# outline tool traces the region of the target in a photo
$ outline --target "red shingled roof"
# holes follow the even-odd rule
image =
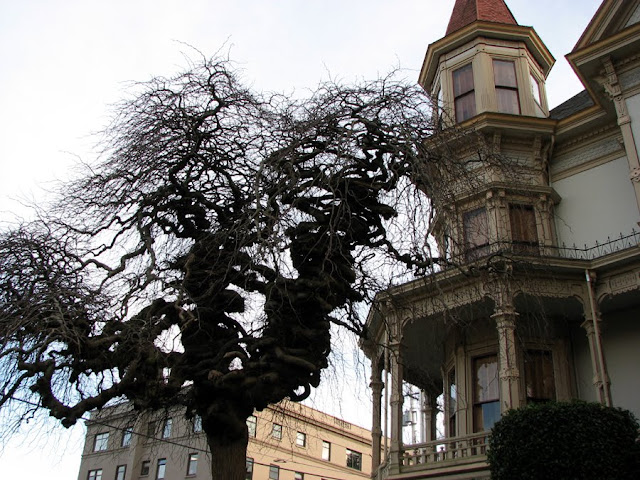
[[[515,18],[503,0],[456,0],[453,10],[452,15],[447,28],[446,35],[456,31],[478,20],[485,21],[517,25]]]

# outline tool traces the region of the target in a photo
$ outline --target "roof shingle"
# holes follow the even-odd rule
[[[513,15],[506,4],[503,0],[456,0],[450,20],[446,32],[446,36],[478,20],[491,22],[511,24],[516,25],[518,24]]]

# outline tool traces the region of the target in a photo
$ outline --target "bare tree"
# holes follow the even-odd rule
[[[330,351],[330,327],[333,323],[365,336],[357,305],[368,300],[397,272],[432,270],[440,260],[432,251],[430,200],[447,194],[445,186],[433,184],[432,167],[449,161],[444,150],[425,146],[424,140],[435,132],[428,99],[420,89],[389,77],[348,87],[327,83],[305,101],[292,101],[278,95],[257,94],[244,86],[230,62],[214,59],[193,63],[185,73],[136,85],[132,97],[121,104],[103,142],[102,161],[62,188],[59,199],[33,222],[3,231],[0,238],[0,366],[1,378],[0,407],[16,409],[18,423],[33,408],[15,399],[30,400],[69,427],[87,412],[126,397],[141,411],[184,405],[188,416],[200,415],[212,454],[213,479],[244,479],[247,430],[245,420],[253,411],[286,398],[300,402],[318,385]],[[469,169],[451,162],[446,167],[453,176]]]

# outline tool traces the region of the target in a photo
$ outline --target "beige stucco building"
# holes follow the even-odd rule
[[[186,420],[180,410],[166,415],[135,415],[128,403],[94,412],[87,424],[87,431],[78,480],[176,480],[183,479],[206,480],[211,478],[208,447],[198,419]],[[247,420],[250,438],[247,453],[247,480],[354,480],[370,478],[371,468],[371,431],[303,405],[289,402],[267,408]]]
[[[434,139],[426,139],[427,145],[447,145],[462,163],[477,154],[499,158],[511,169],[489,168],[483,159],[469,164],[476,182],[472,188],[457,184],[448,200],[434,203],[437,219],[433,233],[440,255],[451,263],[433,274],[380,292],[367,320],[371,338],[363,346],[372,363],[374,479],[489,478],[486,457],[487,434],[504,411],[535,401],[582,399],[625,408],[640,416],[640,320],[640,234],[640,162],[640,0],[605,0],[567,58],[586,90],[549,111],[544,84],[555,60],[533,28],[519,25],[503,0],[457,0],[445,36],[429,46],[418,82],[444,108],[442,136],[455,124],[478,134],[478,143]],[[404,395],[408,385],[420,393],[420,438],[409,442],[403,436],[403,414],[408,402]],[[440,171],[440,182],[457,182]],[[385,448],[382,433],[387,433],[391,440]]]

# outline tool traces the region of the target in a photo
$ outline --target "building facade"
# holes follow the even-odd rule
[[[640,0],[605,0],[567,58],[586,89],[550,111],[544,85],[555,60],[532,27],[520,26],[503,0],[457,0],[445,36],[429,46],[418,81],[442,108],[442,130],[472,131],[476,143],[426,139],[432,145],[447,144],[462,164],[483,149],[485,158],[468,164],[475,181],[472,187],[447,176],[448,172],[435,172],[442,184],[455,184],[447,201],[434,202],[436,221],[432,236],[448,265],[435,273],[380,293],[367,321],[371,337],[362,346],[372,363],[374,479],[489,478],[486,451],[488,431],[506,410],[541,401],[581,399],[629,409],[640,418],[640,382],[636,369],[640,362],[640,256],[638,226],[640,216]],[[407,386],[420,393],[420,440],[402,438]],[[501,160],[502,169],[483,161],[489,157]],[[383,433],[391,438],[383,444]]]
[[[175,411],[170,414],[136,415],[126,403],[94,413],[86,425],[87,431],[78,480],[176,480],[183,479],[206,480],[211,478],[209,449],[198,418],[186,420],[182,411]],[[247,420],[250,438],[247,450],[247,480],[354,480],[371,478],[371,436],[370,431],[301,404],[283,403],[258,412]]]

